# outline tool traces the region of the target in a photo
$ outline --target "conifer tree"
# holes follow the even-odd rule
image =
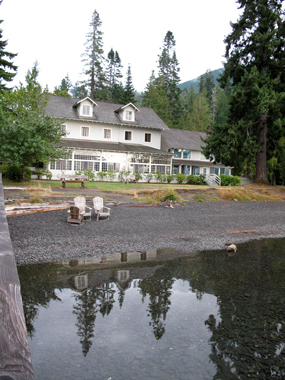
[[[109,95],[108,96],[109,100],[116,103],[122,103],[124,94],[124,90],[123,86],[121,82],[121,79],[123,76],[121,72],[122,66],[120,57],[117,51],[114,52],[113,48],[112,47],[110,51],[108,54],[107,63],[108,61],[107,69],[107,73],[108,91]]]
[[[63,78],[59,87],[55,87],[53,94],[59,96],[67,97],[71,97],[70,92],[73,86],[68,75],[68,73],[65,78]]]
[[[179,126],[181,115],[182,117],[183,110],[180,98],[181,91],[178,87],[179,81],[180,83],[179,72],[180,70],[178,61],[176,56],[175,47],[176,43],[172,32],[168,31],[164,39],[163,44],[162,51],[159,56],[158,65],[159,70],[158,75],[164,83],[166,93],[169,99],[169,106],[170,104],[169,114],[172,113],[171,127],[175,127]]]
[[[13,53],[8,52],[5,50],[8,43],[8,40],[4,41],[2,33],[3,31],[4,30],[0,29],[0,91],[7,89],[6,87],[6,83],[4,82],[11,82],[15,76],[16,74],[17,68],[18,67],[13,64],[12,59],[18,55]],[[4,20],[0,20],[0,25],[3,21]],[[1,4],[3,0],[0,0],[0,6]]]
[[[224,125],[216,124],[212,127],[211,135],[206,139],[207,145],[203,152],[208,158],[213,153],[217,161],[234,167],[237,174],[243,173],[255,175],[255,180],[259,182],[267,182],[267,161],[276,155],[280,161],[281,150],[276,151],[277,143],[284,134],[284,120],[285,112],[284,108],[285,78],[284,66],[285,62],[285,35],[284,12],[282,8],[283,0],[238,0],[239,7],[243,12],[237,22],[231,24],[232,32],[225,38],[226,48],[226,56],[225,71],[221,78],[221,85],[224,89],[229,83],[233,90],[230,101],[228,122]]]
[[[128,66],[126,82],[124,89],[123,103],[126,104],[131,102],[131,103],[135,104],[136,103],[135,94],[135,90],[132,81],[132,77],[130,63]]]
[[[82,61],[85,65],[84,75],[88,78],[83,81],[84,85],[88,88],[88,92],[91,99],[106,100],[107,96],[106,80],[105,75],[103,68],[104,59],[103,52],[102,32],[100,29],[102,23],[100,19],[99,15],[96,10],[94,10],[91,21],[90,26],[90,30],[87,35],[87,39],[85,45],[86,46],[85,51],[82,55]]]

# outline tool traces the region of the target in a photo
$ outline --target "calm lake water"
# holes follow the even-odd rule
[[[246,379],[285,379],[285,239],[253,241],[239,246],[236,255],[228,255],[226,251],[205,251],[194,257],[182,257],[170,260],[171,251],[130,252],[105,256],[101,262],[95,259],[24,266],[18,267],[22,290],[22,295],[35,376],[37,380],[51,379],[130,380],[174,379],[179,380],[213,379],[217,380]]]

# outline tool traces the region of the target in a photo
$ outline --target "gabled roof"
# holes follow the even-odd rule
[[[95,101],[94,101],[90,98],[88,97],[83,98],[85,99],[81,99],[77,101],[76,100],[76,104],[75,102],[73,106],[75,109],[77,106],[77,105],[86,100],[88,100],[96,106],[98,106]]]
[[[163,131],[162,132],[162,137],[165,141],[169,148],[180,149],[184,149],[195,150],[200,151],[202,147],[207,145],[201,140],[201,136],[204,140],[207,136],[207,134],[203,132],[199,132],[186,130],[176,129],[168,129]]]
[[[133,125],[137,127],[142,127],[163,130],[168,128],[167,126],[151,108],[142,107],[138,108],[140,112],[137,112],[135,122],[128,123],[120,119],[115,112],[119,107],[124,107],[126,106],[113,103],[96,102],[96,106],[93,111],[93,117],[88,118],[80,116],[73,106],[84,100],[57,96],[50,96],[46,109],[47,114],[54,117],[91,123],[101,123],[121,125]]]
[[[132,106],[136,111],[140,111],[139,110],[136,106],[131,103],[127,103],[129,104],[122,106],[113,112],[118,112],[129,106]]]

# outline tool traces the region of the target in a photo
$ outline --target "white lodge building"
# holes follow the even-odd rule
[[[117,173],[125,171],[153,174],[157,172],[167,174],[178,172],[198,174],[199,170],[194,168],[201,167],[200,175],[205,172],[204,167],[210,175],[211,167],[220,169],[221,165],[215,165],[201,156],[201,147],[200,132],[193,132],[168,128],[165,124],[152,109],[143,107],[138,108],[131,103],[122,106],[112,103],[96,102],[87,97],[81,100],[77,99],[57,96],[50,96],[45,112],[52,117],[65,119],[62,130],[66,131],[66,136],[61,140],[71,154],[67,158],[49,163],[48,168],[52,173],[52,178],[57,178],[63,173],[73,175],[76,171],[88,169],[97,172],[111,170]],[[184,149],[181,157],[182,163],[177,160],[179,156],[179,150]],[[182,139],[183,145],[179,146],[178,136]],[[185,153],[188,149],[190,153],[185,161]],[[194,146],[191,139],[196,136]],[[197,152],[194,153],[193,146]],[[198,160],[198,155],[202,161]]]

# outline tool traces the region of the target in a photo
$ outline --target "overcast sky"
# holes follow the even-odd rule
[[[18,73],[13,84],[17,84],[24,81],[27,70],[32,68],[34,62],[38,60],[40,69],[39,80],[43,87],[48,86],[49,90],[53,92],[55,86],[59,86],[63,78],[68,74],[73,84],[77,81],[82,79],[83,64],[81,58],[93,12],[96,8],[102,22],[103,42],[104,54],[106,58],[111,48],[118,51],[123,65],[122,72],[125,76],[129,63],[131,67],[133,83],[137,91],[143,91],[153,70],[157,71],[157,57],[163,44],[163,40],[168,30],[172,32],[176,41],[176,54],[179,62],[181,83],[193,79],[209,70],[221,69],[225,50],[224,37],[231,32],[230,21],[235,22],[239,14],[235,0],[144,0],[140,1],[128,0],[84,0],[80,1],[70,0],[3,0],[0,10],[0,19],[4,20],[1,26],[3,30],[3,37],[8,40],[7,51],[18,54],[14,61],[18,68]]]

